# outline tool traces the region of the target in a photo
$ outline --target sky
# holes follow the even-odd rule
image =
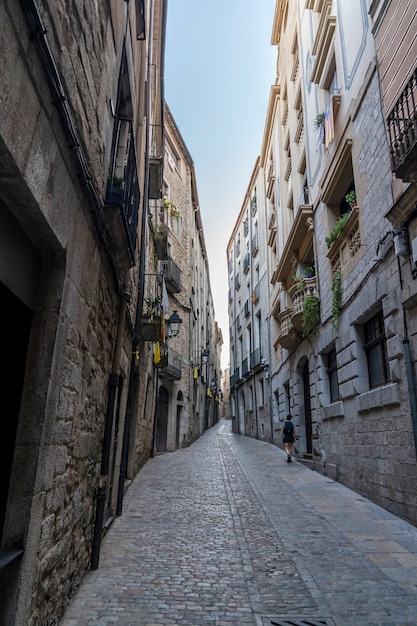
[[[256,159],[260,153],[270,89],[275,80],[277,49],[270,42],[276,0],[168,0],[168,11],[165,65],[165,98],[193,160],[206,246],[208,254],[210,279],[216,317],[223,334],[223,343],[221,365],[224,370],[229,364],[228,283],[226,249],[243,202]]]

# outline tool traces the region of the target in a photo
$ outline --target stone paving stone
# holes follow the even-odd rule
[[[148,462],[130,486],[125,498],[123,515],[114,522],[103,541],[99,569],[86,575],[62,622],[62,626],[87,626],[119,624],[125,626],[256,626],[267,623],[274,615],[288,618],[331,617],[337,626],[405,626],[417,624],[417,529],[378,507],[361,496],[296,462],[287,465],[285,453],[270,444],[231,434],[230,424],[223,422],[209,431],[189,448],[158,456]]]

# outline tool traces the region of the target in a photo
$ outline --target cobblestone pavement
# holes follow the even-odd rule
[[[62,622],[62,626],[124,625],[157,626],[246,626],[404,626],[417,624],[417,529],[343,486],[295,462],[287,464],[284,452],[270,444],[232,434],[229,423],[221,422],[188,448],[158,456],[147,463],[132,483],[125,497],[123,515],[115,521],[103,541],[99,569],[86,575]]]

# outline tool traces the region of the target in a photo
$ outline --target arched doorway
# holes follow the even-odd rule
[[[157,452],[163,452],[167,450],[167,439],[168,417],[169,394],[165,387],[161,386],[159,389],[156,416],[156,437],[155,446]]]
[[[312,455],[313,451],[312,440],[312,428],[311,405],[310,387],[309,366],[308,360],[306,359],[303,365],[302,372],[303,395],[304,405],[304,419],[305,427],[306,447],[306,451],[307,455]]]

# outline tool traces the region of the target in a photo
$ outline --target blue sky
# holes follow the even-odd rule
[[[260,152],[270,87],[275,82],[276,48],[270,44],[275,4],[275,0],[169,0],[165,65],[165,92],[166,100],[194,162],[199,199],[209,260],[211,286],[214,300],[216,318],[222,330],[224,341],[222,359],[222,368],[229,364],[229,332],[227,308],[227,271],[226,248],[243,201],[247,186],[257,157]]]

